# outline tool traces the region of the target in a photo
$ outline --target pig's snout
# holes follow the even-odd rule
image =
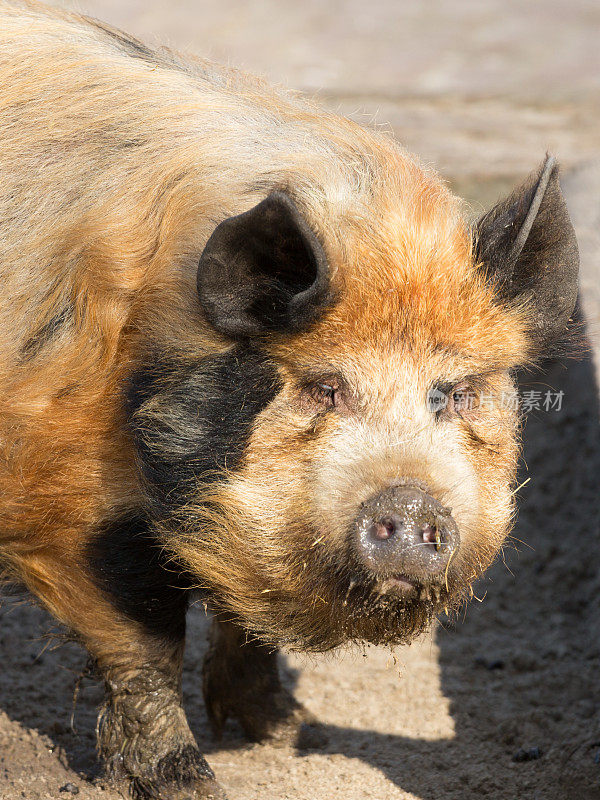
[[[418,581],[431,582],[442,577],[459,544],[459,531],[449,509],[445,508],[433,497],[416,485],[407,484],[397,487],[392,487],[370,499],[362,505],[356,527],[356,546],[359,558],[374,575],[383,578],[395,577]]]

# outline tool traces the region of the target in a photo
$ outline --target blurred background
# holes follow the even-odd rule
[[[333,656],[283,659],[285,679],[305,705],[322,720],[329,742],[316,750],[246,744],[239,729],[230,723],[220,744],[213,741],[202,705],[200,669],[207,623],[200,608],[191,609],[184,675],[185,707],[200,745],[232,800],[458,800],[474,797],[495,800],[593,800],[600,797],[600,437],[597,373],[600,351],[600,9],[599,0],[329,0],[202,0],[83,0],[68,7],[94,15],[151,43],[163,43],[264,74],[271,80],[318,95],[326,105],[362,122],[384,125],[425,162],[435,164],[477,214],[538,165],[549,149],[563,165],[563,184],[580,243],[582,262],[580,318],[585,342],[585,356],[547,365],[545,373],[529,377],[531,388],[565,392],[561,411],[532,413],[526,423],[518,526],[503,556],[478,588],[476,598],[460,620],[443,620],[434,633],[394,654],[375,648]],[[78,646],[45,639],[53,622],[38,609],[8,598],[0,608],[0,799],[49,800],[78,793],[81,800],[118,800],[98,774],[94,755],[95,719],[102,688],[84,677],[72,720],[72,697],[87,658]]]
[[[482,177],[510,183],[515,173],[525,173],[540,161],[548,148],[568,167],[600,151],[600,3],[596,0],[336,0],[169,0],[81,0],[62,4],[117,25],[151,43],[162,42],[267,76],[272,81],[319,95],[327,105],[353,117],[391,127],[407,147],[457,181]]]

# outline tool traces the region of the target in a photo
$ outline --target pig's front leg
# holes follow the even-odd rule
[[[123,791],[139,800],[226,800],[210,768],[200,752],[188,724],[181,702],[181,666],[185,635],[186,591],[173,587],[177,576],[163,568],[160,549],[154,544],[143,524],[127,520],[115,524],[96,534],[80,552],[51,546],[20,555],[19,568],[28,587],[87,648],[105,685],[106,697],[98,723],[98,750],[106,766],[108,775]]]
[[[267,647],[249,637],[244,630],[236,625],[214,619],[209,636],[209,648],[203,666],[203,687],[207,713],[215,735],[220,737],[227,718],[232,717],[238,720],[246,736],[253,741],[269,740],[284,743],[291,743],[306,747],[317,747],[324,743],[325,736],[315,717],[303,707],[281,683],[277,661],[277,651]]]
[[[99,719],[98,732],[98,746],[110,776],[119,783],[124,782],[132,795],[141,800],[225,800],[225,796],[216,783],[212,771],[199,751],[189,727],[181,703],[180,678],[181,648],[169,651],[162,646],[153,655],[146,653],[146,661],[139,664],[133,659],[104,666],[103,673],[106,689],[106,700]]]

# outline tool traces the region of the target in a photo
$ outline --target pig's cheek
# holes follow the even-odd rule
[[[472,532],[471,545],[476,548],[482,547],[487,550],[500,546],[511,524],[514,503],[511,488],[516,466],[518,450],[516,439],[516,421],[503,419],[499,420],[483,419],[472,423],[469,430],[464,433],[464,449],[470,461],[477,483],[477,491],[479,499],[479,511],[475,522],[466,527]]]

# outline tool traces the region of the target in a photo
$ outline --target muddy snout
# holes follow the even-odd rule
[[[372,573],[379,577],[404,577],[418,581],[435,581],[443,575],[449,562],[459,545],[460,538],[457,526],[452,517],[450,509],[444,508],[434,497],[415,485],[408,484],[397,487],[393,487],[370,499],[362,505],[356,524],[356,546],[359,558]]]

